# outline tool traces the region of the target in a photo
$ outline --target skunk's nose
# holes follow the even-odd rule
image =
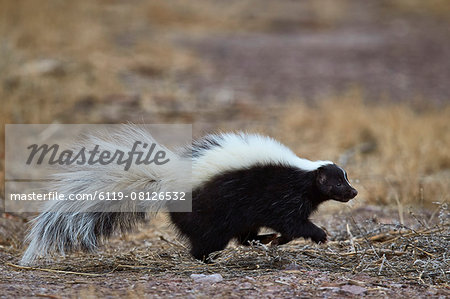
[[[358,192],[356,189],[352,189],[351,192],[351,198],[353,198],[357,196]]]

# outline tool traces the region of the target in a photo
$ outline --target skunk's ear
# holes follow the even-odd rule
[[[324,168],[321,167],[317,169],[317,175],[316,179],[318,184],[323,185],[326,183],[327,179],[326,173]]]

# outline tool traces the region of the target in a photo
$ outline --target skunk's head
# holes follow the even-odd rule
[[[327,199],[331,199],[343,202],[346,202],[355,197],[358,193],[356,189],[351,186],[348,180],[346,171],[335,164],[328,164],[318,168],[317,170],[316,183],[319,190]]]

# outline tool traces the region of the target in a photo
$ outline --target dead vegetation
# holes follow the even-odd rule
[[[325,157],[338,161],[348,169],[351,177],[360,190],[361,198],[368,202],[401,207],[406,204],[416,204],[429,207],[434,202],[448,202],[450,191],[450,152],[447,148],[450,144],[450,107],[423,109],[419,112],[406,105],[363,103],[357,92],[350,92],[334,100],[320,102],[315,108],[302,104],[296,104],[289,107],[280,122],[280,127],[274,134],[292,146],[295,151],[314,159]],[[325,140],[327,147],[322,146]]]
[[[322,247],[300,240],[278,247],[255,245],[251,247],[229,246],[212,265],[204,265],[190,258],[183,242],[157,220],[140,233],[118,238],[102,247],[99,254],[76,253],[64,259],[59,257],[34,269],[18,266],[26,222],[32,216],[3,213],[0,217],[0,285],[4,296],[70,297],[123,296],[239,297],[244,295],[256,297],[309,297],[365,295],[390,297],[449,296],[449,224],[448,203],[450,191],[450,115],[448,79],[448,40],[446,31],[450,6],[447,0],[414,1],[398,0],[370,4],[351,0],[289,1],[163,1],[22,1],[0,0],[0,90],[2,127],[6,123],[119,123],[128,121],[155,123],[194,123],[195,135],[218,130],[254,130],[276,137],[300,155],[312,159],[332,159],[344,165],[360,194],[347,210],[332,203],[322,209],[316,217],[327,230],[331,241]],[[212,285],[194,284],[188,275],[197,273],[220,273],[225,281]],[[4,130],[0,131],[0,179],[4,178]]]
[[[49,264],[43,263],[35,268],[19,266],[12,257],[18,254],[17,249],[6,250],[0,269],[16,273],[10,278],[3,276],[3,283],[19,281],[30,276],[58,278],[61,282],[74,284],[80,294],[101,295],[110,292],[117,296],[128,290],[127,297],[149,293],[149,280],[161,282],[154,294],[176,291],[171,289],[173,283],[179,295],[188,296],[186,292],[190,288],[196,295],[238,295],[242,288],[249,288],[247,294],[265,296],[272,286],[281,295],[292,296],[302,292],[313,296],[329,294],[355,295],[360,294],[379,296],[400,297],[426,291],[431,295],[448,294],[449,268],[448,248],[450,244],[449,208],[445,204],[439,206],[432,215],[416,215],[411,212],[405,217],[406,226],[396,221],[384,223],[376,219],[371,209],[363,208],[338,214],[325,212],[317,219],[327,227],[331,240],[325,245],[316,245],[304,240],[297,240],[284,246],[275,247],[268,245],[254,244],[248,247],[232,245],[220,253],[213,264],[203,264],[190,257],[184,243],[179,241],[164,223],[163,217],[158,217],[149,228],[124,239],[116,239],[102,248],[100,254],[73,254],[65,258],[55,257]],[[198,283],[192,284],[191,274],[221,274],[225,281],[211,285]],[[396,219],[395,213],[388,209],[382,209],[386,219]],[[118,282],[125,278],[133,281],[133,288]],[[88,291],[80,287],[91,282],[95,287]],[[39,291],[30,291],[22,295],[34,295]],[[52,286],[44,285],[51,290]],[[236,281],[240,287],[236,289]]]

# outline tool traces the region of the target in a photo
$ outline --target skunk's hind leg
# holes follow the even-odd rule
[[[221,237],[217,237],[213,239],[212,238],[208,239],[196,240],[198,239],[192,240],[191,238],[191,253],[193,257],[206,263],[210,263],[212,258],[213,259],[217,257],[217,255],[210,258],[210,253],[223,250],[227,245],[231,238],[227,238],[222,236]]]

